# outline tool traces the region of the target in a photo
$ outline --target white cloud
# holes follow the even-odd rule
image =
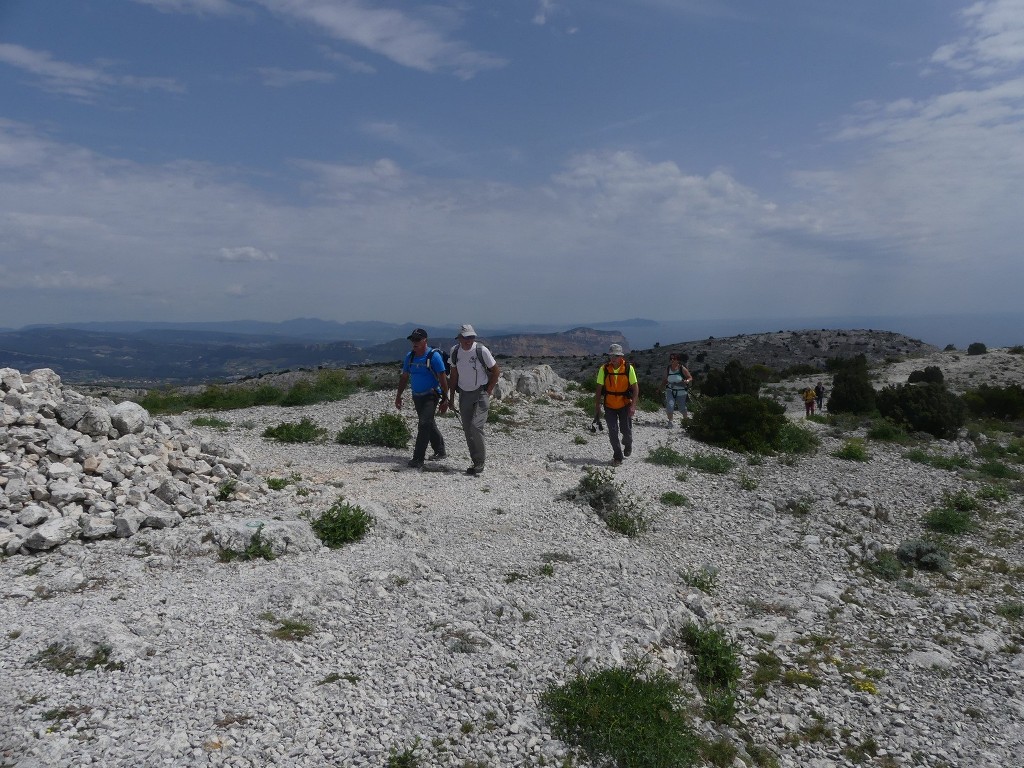
[[[263,84],[269,87],[276,87],[281,88],[310,83],[329,83],[335,81],[335,75],[329,72],[310,70],[287,70],[271,67],[257,69],[263,80]]]
[[[133,0],[138,3],[151,6],[163,12],[186,12],[204,14],[224,15],[239,10],[230,0]]]
[[[428,72],[451,71],[463,78],[470,78],[481,71],[504,66],[506,62],[499,57],[475,50],[467,44],[449,37],[450,28],[457,24],[457,18],[434,7],[434,15],[415,16],[401,7],[388,8],[353,0],[259,0],[266,8],[279,15],[313,24],[332,37],[364,48],[404,66]]]
[[[268,262],[277,261],[278,257],[275,253],[266,251],[250,246],[243,246],[241,247],[227,247],[219,249],[219,260],[226,262],[240,263],[243,262]]]
[[[986,77],[1017,67],[1024,61],[1024,0],[982,0],[971,5],[961,13],[966,27],[966,33],[961,39],[939,48],[932,57],[933,62],[951,67],[956,70]]]
[[[83,100],[93,100],[100,92],[120,88],[139,90],[158,89],[173,92],[183,92],[184,88],[176,81],[170,78],[156,78],[113,74],[99,67],[77,65],[55,60],[49,52],[33,50],[16,44],[0,43],[0,61],[35,76],[44,89]]]

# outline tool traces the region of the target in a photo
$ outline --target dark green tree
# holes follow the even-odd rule
[[[828,402],[829,413],[848,413],[861,414],[873,412],[875,408],[875,391],[870,381],[866,357],[862,354],[851,358],[835,358],[829,360],[828,367],[834,372],[832,392]]]

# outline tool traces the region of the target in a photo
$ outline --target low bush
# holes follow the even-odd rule
[[[937,469],[952,471],[962,468],[970,467],[973,464],[970,458],[962,455],[952,456],[947,456],[939,454],[934,454],[924,450],[915,448],[905,453],[903,457],[913,462],[924,464]]]
[[[320,372],[312,382],[300,381],[286,391],[267,385],[252,388],[239,386],[210,386],[195,394],[171,390],[150,390],[138,401],[151,413],[180,413],[187,410],[207,409],[212,410],[232,410],[262,405],[279,405],[286,406],[305,405],[344,399],[359,389],[360,383],[349,379],[345,371],[326,370]]]
[[[820,445],[820,440],[814,432],[788,420],[782,426],[774,444],[775,449],[785,454],[798,455],[810,455],[815,453]]]
[[[718,397],[730,395],[745,395],[753,397],[757,397],[761,386],[762,380],[753,370],[745,368],[738,360],[730,360],[723,369],[711,369],[705,376],[700,385],[700,390],[703,395],[711,397]]]
[[[927,513],[924,517],[923,521],[926,527],[939,533],[950,534],[961,534],[970,531],[974,528],[973,517],[969,511],[948,507],[941,507]]]
[[[332,549],[337,549],[346,544],[360,540],[366,533],[373,522],[373,517],[357,506],[350,504],[340,498],[318,518],[311,523],[312,530],[325,546]]]
[[[773,401],[743,394],[704,398],[701,410],[695,414],[689,429],[691,437],[705,443],[737,451],[749,451],[761,453],[769,453],[775,450],[786,419],[783,406]]]
[[[670,446],[664,445],[660,445],[652,449],[649,449],[648,456],[645,461],[649,463],[661,466],[684,466],[688,463],[686,457]]]
[[[877,394],[876,401],[878,410],[884,417],[897,424],[903,425],[911,431],[925,432],[937,438],[954,438],[966,420],[966,411],[963,401],[940,383],[927,383],[916,385],[902,385],[886,387]]]
[[[726,474],[735,466],[735,462],[727,457],[697,452],[693,456],[686,460],[686,465],[696,470],[711,474]]]
[[[371,419],[367,418],[351,422],[339,432],[336,439],[338,443],[352,445],[374,445],[393,448],[405,448],[411,436],[411,432],[402,417],[396,414],[385,413]]]
[[[675,507],[686,506],[689,504],[689,499],[684,495],[675,491],[666,491],[661,495],[660,500],[662,503],[668,506],[677,506]]]
[[[261,523],[256,529],[245,549],[241,551],[226,549],[220,551],[220,562],[231,562],[236,560],[245,562],[260,559],[271,561],[277,559],[269,542],[263,538],[262,532],[264,527]]]
[[[969,390],[963,396],[964,403],[971,414],[978,417],[989,417],[997,419],[1012,420],[1024,418],[1024,386],[1018,384],[1002,387],[997,387],[989,385],[982,385],[977,388]]]
[[[702,627],[692,623],[682,629],[681,638],[693,656],[695,668],[695,682],[705,700],[705,712],[713,721],[725,724],[731,722],[735,714],[735,694],[741,674],[739,647],[723,631],[711,626]]]
[[[563,493],[561,498],[587,503],[605,523],[609,529],[630,537],[638,536],[647,529],[648,523],[639,504],[625,494],[620,486],[614,482],[614,474],[609,470],[584,467],[584,476],[579,482],[576,488],[570,489]]]
[[[970,343],[967,349],[967,354],[971,356],[987,354],[987,346],[981,342]]]
[[[947,553],[935,543],[917,539],[910,539],[901,543],[897,550],[896,555],[900,562],[926,570],[940,572],[944,574],[951,572],[952,566]]]
[[[855,438],[847,441],[843,446],[833,453],[835,457],[847,460],[865,462],[871,459],[867,451],[862,439]]]
[[[326,436],[328,430],[320,427],[307,417],[303,417],[298,423],[286,422],[282,423],[275,427],[268,427],[263,433],[264,438],[271,439],[286,443],[306,443],[315,442]]]
[[[888,419],[879,419],[873,421],[867,431],[867,436],[869,439],[887,442],[902,443],[906,443],[910,441],[910,437],[907,431],[903,426]]]
[[[866,357],[862,354],[852,358],[830,359],[829,368],[834,372],[832,392],[827,405],[830,414],[845,413],[863,414],[870,413],[875,409],[875,391],[870,381]]]
[[[908,378],[907,383],[911,384],[920,383],[933,383],[944,384],[944,376],[940,368],[936,366],[928,366],[921,370],[912,371]]]
[[[560,686],[550,687],[540,695],[540,703],[550,721],[552,733],[561,740],[578,746],[592,764],[636,768],[684,768],[695,764],[699,755],[700,742],[688,721],[686,697],[680,683],[662,670],[650,671],[639,662],[630,666],[599,670],[580,675]]]

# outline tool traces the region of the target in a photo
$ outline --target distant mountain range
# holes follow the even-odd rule
[[[0,366],[26,370],[49,367],[71,383],[120,383],[141,386],[227,381],[268,372],[299,368],[336,367],[400,360],[410,346],[405,337],[417,325],[380,323],[335,323],[310,318],[277,323],[246,321],[219,323],[91,323],[28,327],[0,333]],[[478,328],[478,332],[496,355],[564,356],[602,354],[611,343],[629,344],[620,331],[581,328],[552,332],[531,332]],[[434,345],[447,347],[454,343],[457,328],[432,331]]]

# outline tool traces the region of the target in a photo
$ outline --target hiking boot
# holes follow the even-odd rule
[[[446,452],[442,451],[443,452],[435,452],[429,457],[428,461],[437,461],[442,460],[446,458]]]
[[[632,450],[632,444],[624,446],[623,453],[625,457],[627,457],[631,456]]]
[[[465,474],[470,476],[474,476],[481,475],[484,470],[483,466],[471,466],[465,470]]]
[[[612,463],[613,466],[619,466],[622,464],[623,460],[622,458],[613,458]]]
[[[423,460],[411,459],[407,462],[407,467],[417,469],[422,468],[424,463]]]

